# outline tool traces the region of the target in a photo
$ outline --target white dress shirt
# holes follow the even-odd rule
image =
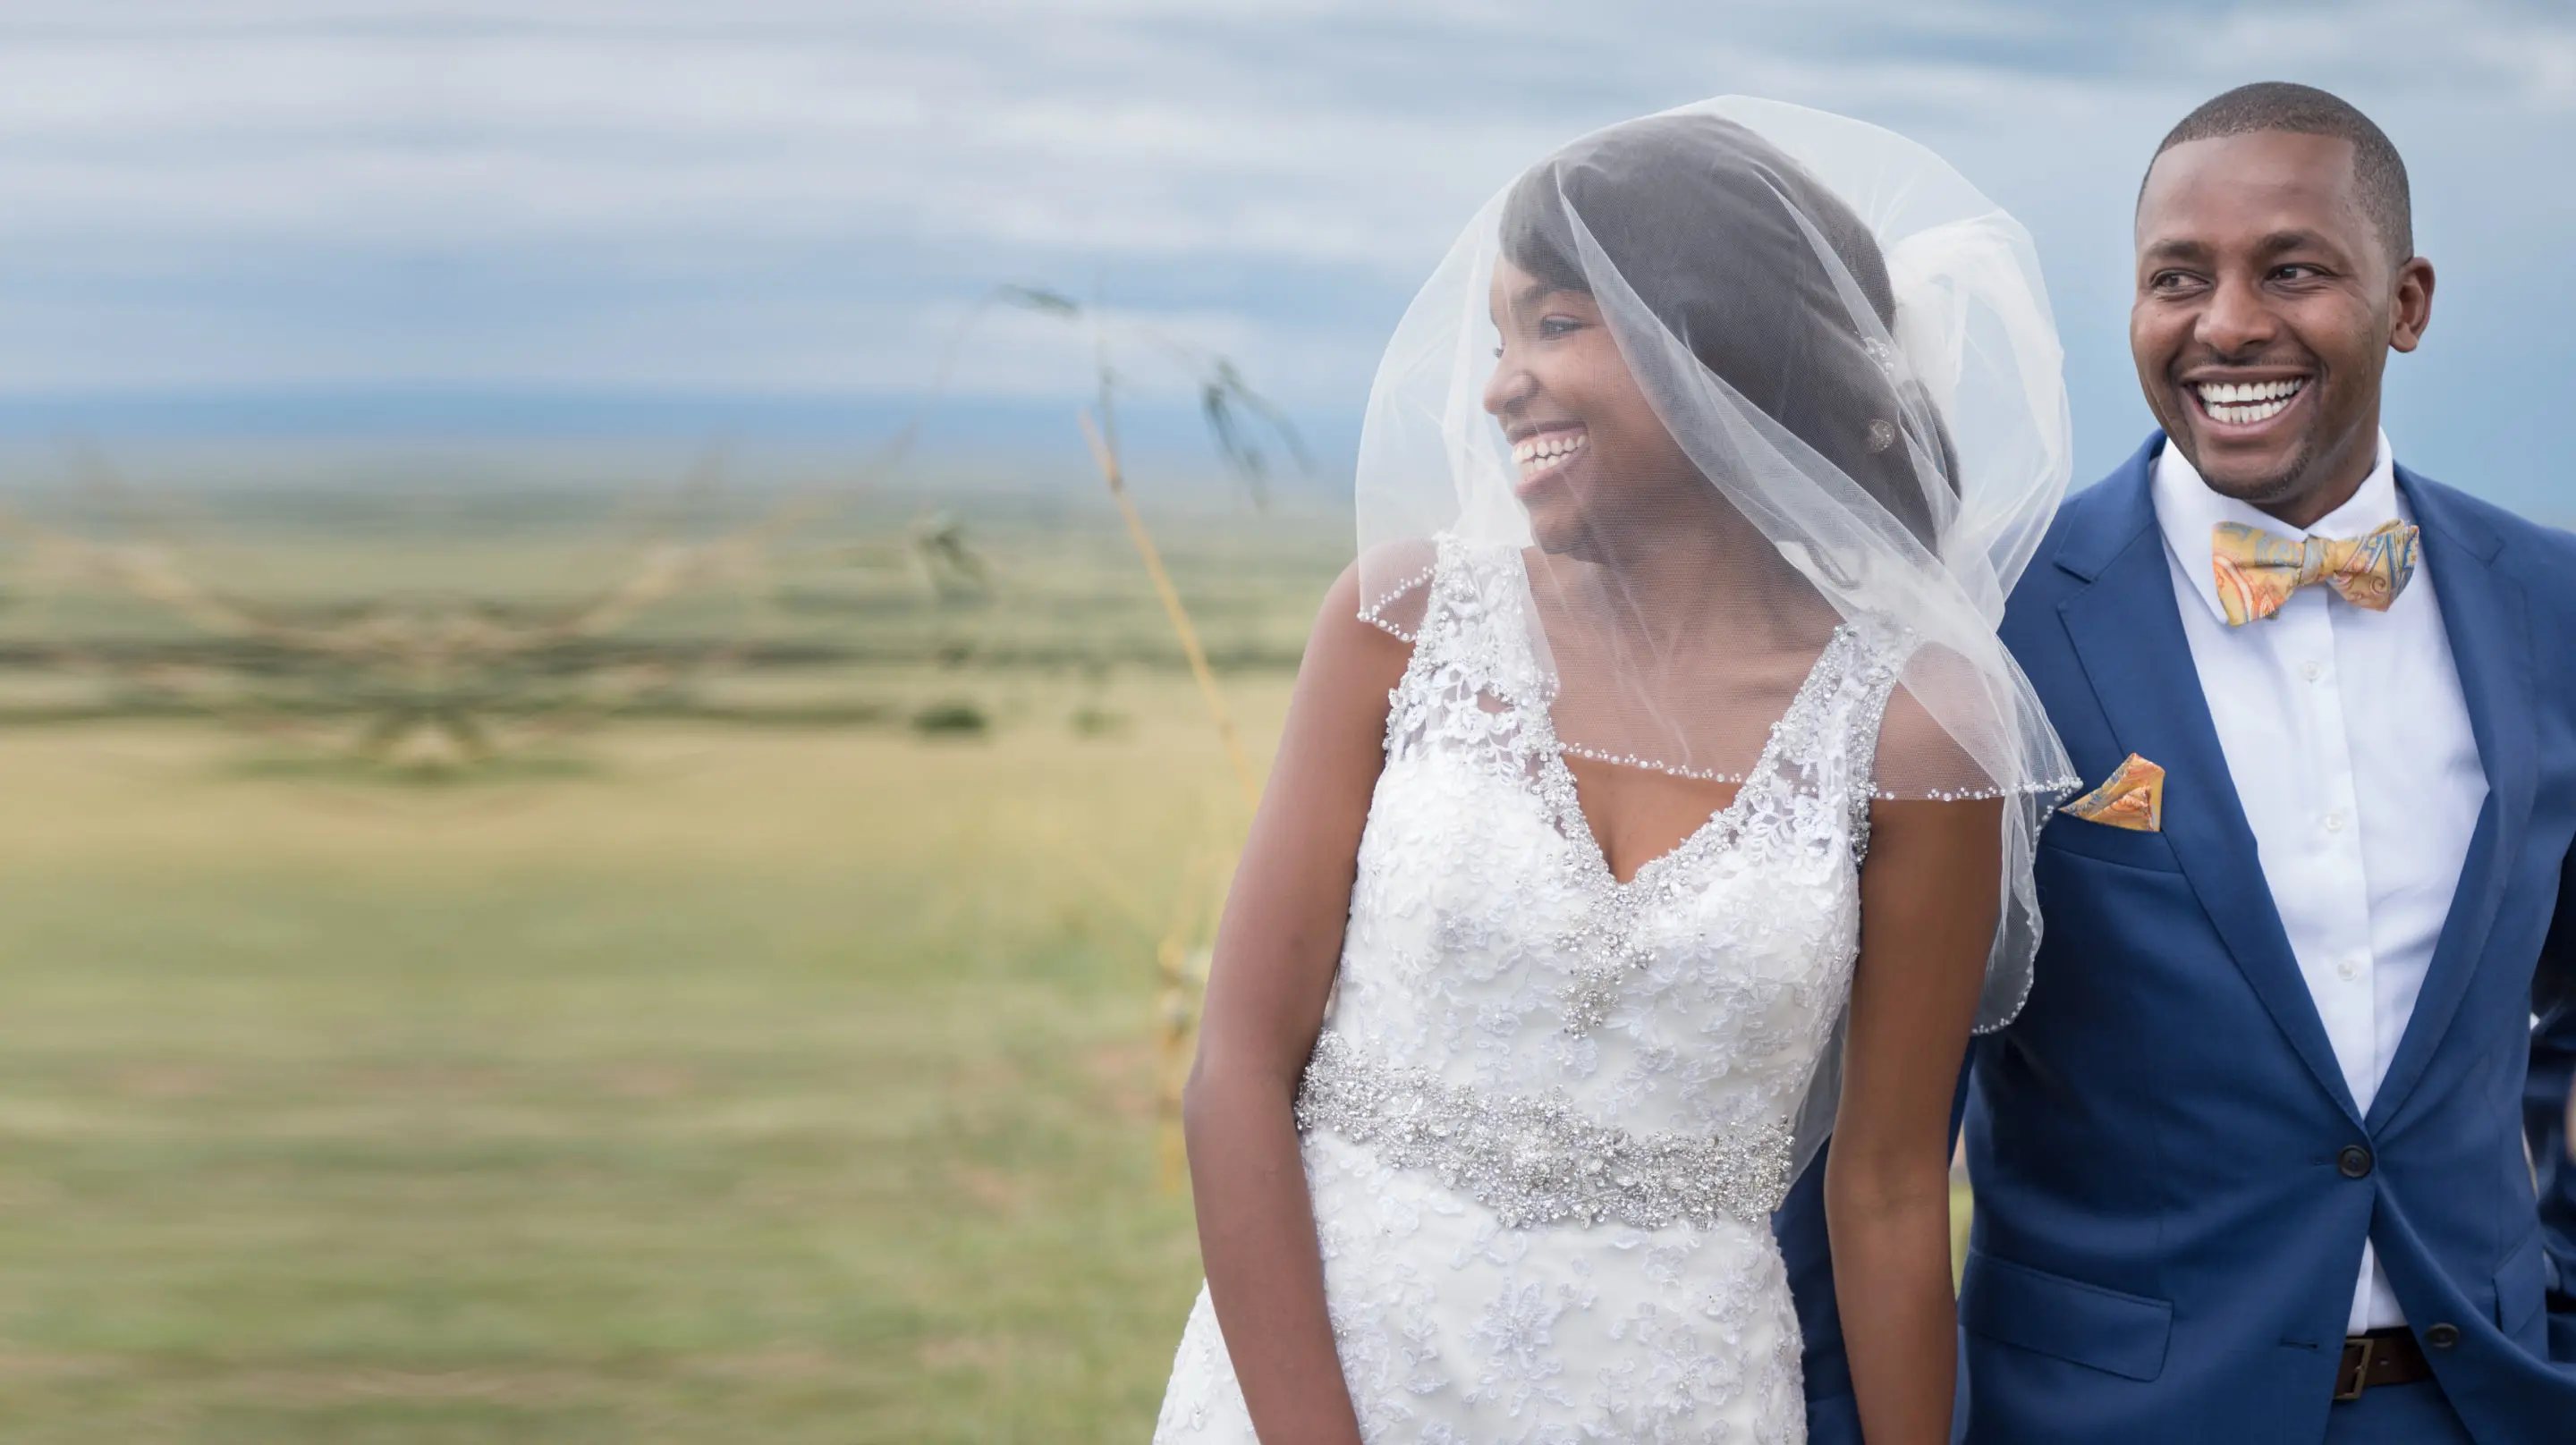
[[[2412,520],[2395,483],[2390,445],[2382,434],[2374,468],[2351,500],[2304,532],[2208,488],[2178,449],[2168,443],[2154,469],[2153,499],[2193,660],[2237,794],[2256,840],[2263,875],[2352,1097],[2365,1115],[2403,1037],[2451,905],[2487,786],[2432,581],[2420,552],[2413,580],[2384,613],[2354,607],[2321,583],[2301,588],[2272,617],[2233,628],[2226,623],[2213,576],[2213,527],[2237,521],[2286,537],[2357,538],[2393,519]],[[2366,1240],[2349,1323],[2351,1332],[2400,1325],[2404,1316]]]

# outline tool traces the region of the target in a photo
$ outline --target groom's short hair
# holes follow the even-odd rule
[[[2156,156],[2187,142],[2272,131],[2329,136],[2349,141],[2353,149],[2354,180],[2365,215],[2378,232],[2393,264],[2413,258],[2410,186],[2403,160],[2384,132],[2355,106],[2324,90],[2290,82],[2261,82],[2234,88],[2203,103],[2178,123],[2159,145]]]

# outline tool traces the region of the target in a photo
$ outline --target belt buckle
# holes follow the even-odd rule
[[[2349,1384],[2339,1377],[2337,1390],[2333,1397],[2336,1402],[2347,1402],[2359,1399],[2368,1387],[2370,1370],[2374,1361],[2379,1340],[2366,1335],[2348,1338],[2344,1354],[2344,1361],[2349,1371]]]

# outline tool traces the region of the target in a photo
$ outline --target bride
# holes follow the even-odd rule
[[[1872,1442],[1947,1441],[1955,1350],[1948,1252],[1947,1113],[1967,1038],[2018,1010],[2037,937],[2028,850],[2070,769],[1992,628],[2064,485],[2070,461],[2059,351],[2027,235],[1928,151],[1871,126],[1784,105],[1728,98],[1607,128],[1543,159],[1479,213],[1405,316],[1375,378],[1358,479],[1361,556],[1326,600],[1221,931],[1186,1118],[1207,1284],[1186,1327],[1155,1438],[1173,1441],[1801,1441],[1805,1430],[1797,1320],[1768,1217],[1830,1131],[1825,1198],[1857,1405]]]

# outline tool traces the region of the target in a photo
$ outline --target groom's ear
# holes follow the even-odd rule
[[[2414,351],[2430,326],[2435,279],[2433,263],[2421,256],[2412,256],[2399,266],[2394,279],[2390,343],[2391,350],[2403,353]]]

